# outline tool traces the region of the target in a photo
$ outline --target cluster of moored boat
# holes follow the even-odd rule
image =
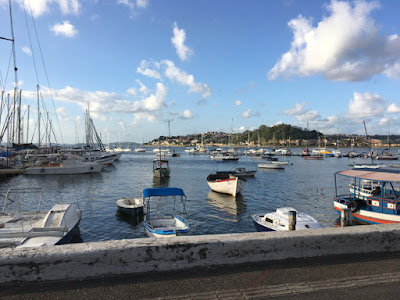
[[[8,155],[7,158],[2,161],[2,172],[6,174],[15,170],[19,170],[26,175],[50,175],[73,174],[96,173],[101,172],[104,167],[111,164],[120,159],[122,152],[111,152],[96,150],[85,148],[60,148],[62,149],[57,149],[55,153],[38,153],[38,151],[20,151],[13,155]]]

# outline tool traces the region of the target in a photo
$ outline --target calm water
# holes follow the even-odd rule
[[[121,160],[99,174],[44,176],[25,176],[21,175],[3,180],[0,184],[2,194],[9,188],[44,187],[44,208],[50,208],[51,204],[57,202],[78,202],[83,213],[80,225],[80,237],[84,242],[145,237],[142,223],[118,213],[116,201],[123,197],[140,197],[144,188],[165,186],[182,188],[188,199],[186,206],[187,213],[186,217],[191,227],[190,235],[254,232],[254,228],[250,217],[251,213],[271,211],[283,206],[291,206],[299,211],[312,215],[325,227],[333,227],[338,217],[333,207],[334,185],[334,172],[350,168],[348,164],[354,162],[370,163],[367,159],[329,158],[319,161],[307,161],[300,157],[281,158],[292,162],[283,170],[263,170],[256,167],[263,160],[242,156],[238,162],[220,162],[210,161],[207,155],[190,155],[184,152],[182,147],[175,150],[181,153],[180,157],[170,158],[171,177],[168,182],[161,183],[152,176],[152,161],[155,157],[154,152],[123,154]],[[237,198],[212,192],[206,183],[206,177],[215,171],[232,170],[237,167],[244,167],[258,170],[255,177],[247,179],[246,187]],[[32,207],[32,203],[27,201],[25,196],[23,205]],[[36,195],[32,202],[37,203]],[[343,149],[343,153],[349,152]]]

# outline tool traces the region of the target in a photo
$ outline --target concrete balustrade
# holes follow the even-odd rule
[[[73,244],[32,249],[0,249],[0,284],[15,281],[60,280],[87,278],[101,276],[187,269],[195,267],[202,267],[283,260],[290,258],[304,258],[361,253],[388,252],[400,252],[400,225],[371,225],[295,231],[216,235],[184,236],[166,239],[149,238]]]

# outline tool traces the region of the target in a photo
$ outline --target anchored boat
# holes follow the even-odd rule
[[[243,179],[239,177],[229,174],[220,174],[216,173],[218,174],[212,174],[208,175],[207,179],[206,179],[209,186],[213,191],[217,192],[231,195],[235,197],[239,193],[243,190],[244,186],[245,186],[246,180]]]
[[[182,189],[178,188],[148,188],[143,191],[143,201],[146,202],[146,214],[144,222],[146,233],[149,237],[170,237],[175,236],[178,234],[187,233],[190,229],[188,222],[182,217],[186,212],[185,205],[186,197]],[[162,213],[155,214],[151,209],[150,203],[156,201],[172,201],[174,206],[172,214],[160,214]],[[181,211],[179,217],[175,212],[176,199],[180,199]]]
[[[352,219],[357,222],[365,224],[375,224],[400,223],[400,172],[394,170],[384,169],[354,169],[335,173],[335,188],[334,207],[340,215],[343,209],[347,208],[351,208]],[[338,193],[339,186],[336,182],[341,178],[351,179],[350,192],[343,194]]]
[[[294,208],[290,207],[283,207],[281,208],[277,208],[275,212],[254,214],[251,216],[256,230],[259,232],[266,231],[285,231],[289,230],[289,212],[292,211],[296,212],[296,224],[295,229],[298,230],[312,229],[319,228],[324,228],[316,219],[309,215],[302,213],[297,212]]]

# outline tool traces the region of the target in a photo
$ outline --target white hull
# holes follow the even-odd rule
[[[217,192],[231,195],[235,197],[239,193],[243,190],[246,181],[234,176],[230,176],[230,178],[226,179],[216,180],[210,181],[212,180],[207,180],[207,182],[209,186],[213,191]]]
[[[147,236],[149,237],[166,238],[175,236],[182,233],[188,232],[190,228],[187,223],[182,219],[178,217],[171,215],[166,215],[162,216],[156,216],[146,217],[145,221],[145,227]]]
[[[19,219],[14,216],[4,214],[0,214],[0,221],[4,226],[0,230],[0,248],[5,247],[14,247],[18,248],[27,247],[40,247],[66,243],[71,239],[79,224],[82,214],[76,205],[68,204],[55,204],[53,208],[46,213],[34,212],[22,212]]]
[[[101,172],[101,171],[104,166],[103,164],[95,163],[81,163],[74,164],[64,164],[62,163],[58,165],[52,166],[36,166],[25,169],[25,174],[30,175],[61,175],[78,174],[93,173],[97,173]]]
[[[265,163],[262,163],[258,164],[259,169],[260,168],[271,169],[284,169],[284,165],[283,164],[279,164]]]

